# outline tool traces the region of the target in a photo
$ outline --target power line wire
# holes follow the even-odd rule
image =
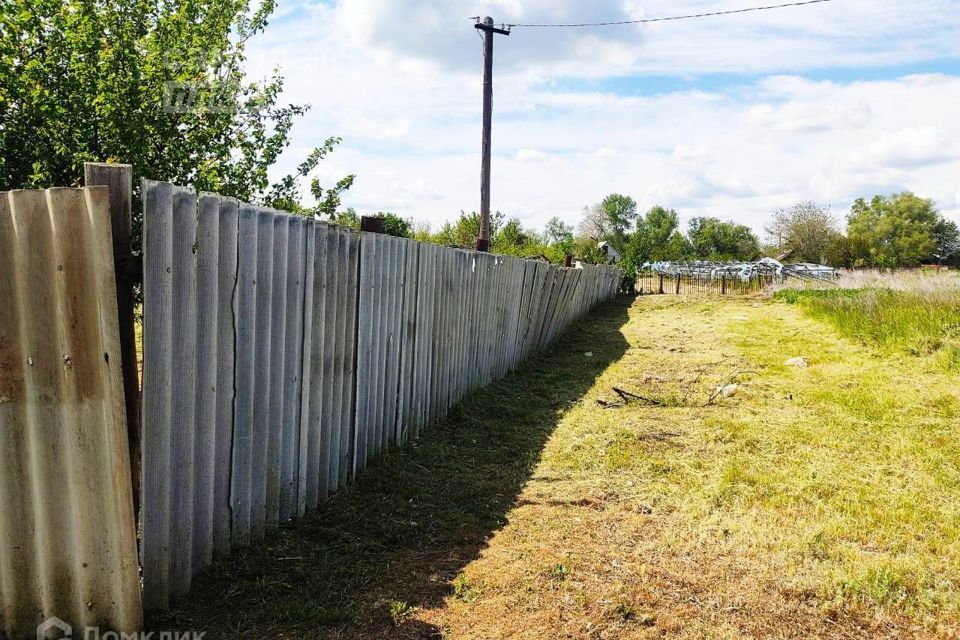
[[[503,25],[509,28],[517,27],[538,28],[569,28],[610,26],[640,24],[660,22],[703,18],[762,11],[811,5],[829,2],[833,0],[804,0],[795,2],[773,5],[761,6],[730,10],[724,10],[704,13],[618,21],[586,23],[548,24],[515,23]]]

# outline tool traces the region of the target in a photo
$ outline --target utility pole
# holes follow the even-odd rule
[[[477,244],[477,250],[485,252],[489,250],[490,236],[490,186],[491,164],[492,92],[493,54],[493,38],[495,34],[510,35],[509,29],[499,28],[494,27],[493,19],[489,16],[484,18],[482,22],[478,21],[475,28],[483,32],[484,42],[483,110],[482,152],[481,171],[481,217],[480,234]]]

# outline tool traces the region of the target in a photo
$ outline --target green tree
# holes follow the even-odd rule
[[[679,225],[679,218],[676,210],[655,206],[637,219],[635,231],[630,235],[623,254],[622,267],[629,273],[637,272],[645,262],[660,260],[679,259],[677,248],[683,235],[677,232]]]
[[[935,244],[935,248],[932,256],[938,264],[949,264],[955,266],[960,263],[960,229],[956,223],[942,217],[934,226],[932,231]]]
[[[836,233],[824,251],[824,264],[837,268],[851,268],[855,261],[850,240],[844,234]]]
[[[462,211],[455,223],[446,222],[433,237],[433,241],[437,244],[474,249],[480,233],[480,214],[476,212],[467,213]],[[504,223],[505,215],[498,211],[490,215],[490,236],[494,239]]]
[[[173,3],[154,0],[9,0],[0,5],[0,172],[0,189],[37,188],[79,184],[86,161],[115,161],[133,164],[136,185],[141,177],[168,180],[252,202],[276,204],[298,211],[296,186],[340,140],[333,138],[309,155],[296,172],[271,187],[268,172],[288,145],[292,123],[307,111],[308,105],[278,104],[284,81],[277,70],[266,80],[252,83],[244,77],[245,47],[250,38],[266,29],[276,0],[252,4],[247,0],[183,0]],[[314,180],[311,188],[320,210],[329,213],[353,178],[348,176],[327,192]],[[135,207],[135,231],[139,224],[139,207]]]
[[[387,212],[378,212],[372,216],[384,220],[384,233],[391,236],[409,238],[413,238],[413,224],[412,220],[403,218],[393,213]]]
[[[510,248],[520,248],[529,242],[530,236],[524,231],[521,221],[517,218],[511,218],[503,225],[495,235],[493,240],[494,250],[499,252],[497,247]]]
[[[863,198],[858,198],[853,204],[848,220],[847,234],[850,240],[853,256],[858,264],[888,268],[917,265],[927,260],[937,261],[938,241],[941,245],[940,251],[949,250],[949,226],[936,208],[932,200],[920,198],[908,191],[887,196],[875,196],[868,202]]]
[[[574,241],[573,228],[565,223],[558,217],[553,217],[548,222],[546,226],[545,233],[548,244],[557,248],[565,255],[573,253]]]
[[[688,227],[688,238],[692,247],[694,255],[698,258],[708,260],[730,260],[737,261],[754,259],[760,252],[759,241],[749,227],[731,222],[725,222],[713,217],[698,217],[691,220]]]
[[[584,214],[579,226],[579,232],[582,237],[587,237],[597,241],[609,241],[618,251],[623,252],[627,241],[627,234],[631,229],[638,215],[636,202],[633,198],[619,194],[611,194],[598,204],[584,209]]]
[[[840,232],[836,229],[836,220],[829,208],[821,207],[810,201],[805,201],[775,212],[771,224],[765,229],[770,241],[778,247],[778,255],[786,254],[791,261],[821,263],[826,261],[826,254]]]
[[[353,207],[350,207],[345,210],[337,213],[333,216],[332,221],[337,224],[351,228],[355,230],[360,230],[360,216]]]

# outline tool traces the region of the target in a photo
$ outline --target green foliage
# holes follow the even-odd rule
[[[546,242],[550,245],[555,247],[565,255],[574,253],[574,241],[573,228],[565,223],[558,217],[553,217],[548,222],[545,229]]]
[[[838,268],[850,268],[854,266],[855,260],[853,253],[852,246],[848,237],[840,233],[836,233],[825,248],[823,258],[823,263],[830,266]]]
[[[573,255],[586,264],[599,264],[604,262],[605,258],[603,254],[599,249],[596,241],[590,238],[577,238],[573,244]]]
[[[300,188],[299,181],[315,169],[318,164],[342,142],[341,138],[336,137],[327,139],[322,147],[313,150],[305,161],[299,165],[295,174],[289,174],[271,187],[263,200],[264,205],[278,209],[289,211],[308,217],[325,216],[335,221],[341,202],[341,195],[353,185],[355,175],[349,175],[339,180],[335,186],[329,189],[323,189],[316,178],[312,179],[310,185],[311,194],[318,203],[312,207],[306,207],[300,204]]]
[[[596,242],[607,241],[615,248],[622,253],[626,245],[627,235],[638,215],[636,202],[633,198],[619,194],[611,194],[598,204],[584,209],[584,215],[579,227],[580,236],[590,238]]]
[[[875,196],[868,202],[863,198],[856,199],[848,219],[848,234],[852,255],[858,264],[888,268],[918,265],[925,261],[937,261],[951,256],[937,256],[945,252],[956,254],[958,239],[956,226],[944,220],[935,207],[932,200],[920,198],[909,192],[885,196]]]
[[[438,244],[449,246],[474,249],[480,234],[481,217],[478,212],[467,213],[462,211],[454,223],[446,222],[438,232],[430,237],[428,241]],[[504,225],[505,215],[498,211],[490,215],[490,236],[495,238],[499,230]]]
[[[836,221],[829,208],[821,207],[809,200],[775,212],[771,224],[766,231],[772,242],[776,244],[779,253],[787,253],[789,261],[800,262],[825,263],[828,253],[835,253],[837,239],[840,235],[836,227]],[[834,263],[830,266],[843,266]]]
[[[731,222],[725,222],[713,217],[697,217],[690,221],[687,235],[696,257],[701,259],[722,261],[727,260],[735,261],[746,260],[751,260],[759,254],[759,241],[749,227]]]
[[[394,600],[390,602],[390,613],[391,619],[394,625],[398,626],[416,613],[417,608],[404,601]]]
[[[389,212],[378,212],[372,217],[384,219],[384,233],[391,236],[409,238],[413,237],[413,225],[412,220],[406,219]]]
[[[337,224],[351,228],[359,231],[360,227],[360,216],[353,207],[351,207],[343,211],[339,212],[333,217],[332,221]]]
[[[131,163],[137,185],[141,177],[168,180],[252,202],[275,204],[297,211],[296,180],[306,175],[340,140],[333,138],[309,156],[294,174],[271,186],[267,173],[288,145],[291,126],[309,106],[278,104],[284,81],[277,71],[264,81],[250,82],[243,75],[247,40],[265,30],[276,0],[253,4],[246,0],[185,0],[174,3],[144,0],[10,0],[0,5],[0,177],[0,189],[77,185],[82,179],[84,161],[110,161]],[[313,189],[321,212],[330,213],[353,178],[348,176],[331,190]],[[135,206],[135,233],[139,226],[139,207]]]
[[[623,254],[622,266],[627,273],[635,273],[645,262],[664,260],[684,260],[692,254],[692,247],[684,235],[678,230],[679,220],[676,210],[655,206],[637,220],[635,232],[630,236]]]

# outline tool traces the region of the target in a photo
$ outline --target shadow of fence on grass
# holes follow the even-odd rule
[[[619,330],[626,322],[631,299],[622,298],[602,305],[574,326],[556,345],[502,380],[468,397],[447,419],[429,429],[419,441],[383,455],[357,482],[323,505],[315,515],[282,528],[257,547],[237,550],[195,580],[192,595],[174,604],[172,611],[148,620],[148,628],[207,631],[207,638],[335,637],[418,638],[440,637],[440,630],[416,620],[394,626],[390,608],[401,615],[404,607],[432,608],[442,606],[458,573],[483,550],[491,536],[506,524],[508,514],[539,459],[540,451],[566,411],[590,389],[599,375],[626,352],[628,344]]]

